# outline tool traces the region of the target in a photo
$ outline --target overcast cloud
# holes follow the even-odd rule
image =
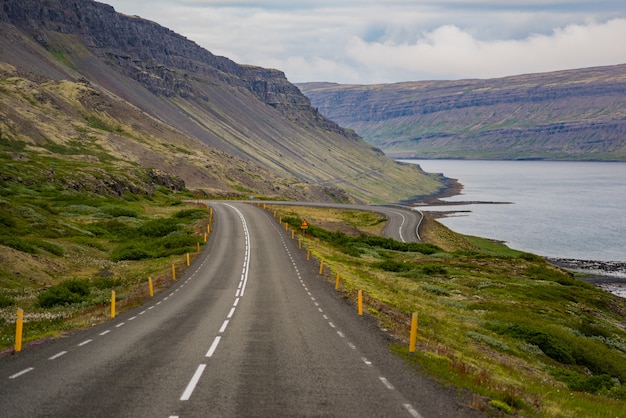
[[[215,54],[225,56],[239,63],[281,69],[292,82],[321,81],[361,84],[437,79],[488,78],[527,73],[626,63],[626,2],[622,0],[569,1],[553,0],[456,0],[452,1],[378,0],[321,0],[317,1],[281,0],[254,1],[182,0],[100,0],[113,6],[119,12],[152,20],[183,35]]]

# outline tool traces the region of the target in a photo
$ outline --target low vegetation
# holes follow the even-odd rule
[[[394,334],[398,342],[392,349],[421,371],[425,371],[446,384],[451,384],[472,393],[471,407],[493,414],[554,417],[576,416],[613,417],[626,415],[626,333],[624,329],[626,306],[624,300],[577,279],[572,275],[551,265],[538,256],[514,250],[495,242],[475,237],[465,237],[448,230],[438,235],[438,244],[404,244],[367,234],[354,222],[350,229],[333,228],[337,224],[319,214],[318,209],[296,208],[273,208],[282,212],[282,219],[297,229],[302,218],[307,218],[310,227],[306,234],[314,239],[309,248],[335,273],[340,272],[342,291],[348,299],[355,300],[357,291],[363,290],[368,312],[379,319],[381,326]],[[412,312],[419,314],[418,351],[411,356],[408,352],[408,339]],[[424,224],[426,236],[445,227],[429,219]],[[361,225],[369,229],[373,220],[369,219]]]
[[[68,189],[60,179],[67,179],[73,163],[52,160],[47,169],[34,163],[20,165],[3,162],[3,176],[0,180],[0,351],[12,349],[15,335],[15,312],[18,307],[25,311],[25,343],[106,320],[112,291],[116,291],[119,309],[123,310],[142,302],[148,295],[147,278],[152,275],[156,289],[166,287],[171,281],[171,264],[184,269],[184,253],[195,253],[204,240],[198,231],[206,227],[207,208],[181,205],[181,198],[193,196],[186,191],[179,192],[157,185],[138,187],[136,192],[125,192],[121,197],[113,193],[124,184],[94,179],[81,190]],[[88,191],[93,184],[108,184],[110,195]],[[141,178],[127,175],[118,177],[129,183],[141,185]],[[46,180],[39,179],[42,174],[49,176]],[[115,174],[114,167],[106,171]]]

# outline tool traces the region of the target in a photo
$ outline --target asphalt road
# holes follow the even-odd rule
[[[0,357],[0,415],[4,417],[245,417],[330,416],[353,417],[444,417],[475,415],[459,406],[460,398],[451,390],[447,390],[411,370],[388,350],[389,337],[378,329],[371,318],[358,316],[353,307],[336,292],[333,285],[319,276],[317,260],[306,260],[306,253],[276,221],[269,212],[245,203],[214,203],[215,222],[209,241],[187,272],[174,286],[158,295],[148,304],[124,313],[108,323],[24,349],[21,353]]]

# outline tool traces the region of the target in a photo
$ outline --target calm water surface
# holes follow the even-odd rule
[[[480,201],[511,202],[511,204],[475,204],[456,206],[429,207],[424,210],[456,210],[472,212],[458,212],[449,217],[440,219],[442,223],[457,232],[505,241],[510,247],[544,256],[587,260],[626,261],[626,163],[598,162],[501,161],[433,160],[409,160],[420,165],[427,172],[443,173],[447,177],[458,179],[464,186],[463,194],[442,200],[449,201]]]

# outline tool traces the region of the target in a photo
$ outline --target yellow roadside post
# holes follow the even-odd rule
[[[190,266],[190,258],[189,253],[186,253],[186,265],[189,266]]]
[[[338,272],[336,275],[336,277],[335,290],[339,290],[340,280],[340,276]]]
[[[414,312],[412,315],[410,338],[409,353],[412,354],[416,351],[417,327],[418,329],[418,313]]]
[[[323,260],[320,260],[319,272],[320,276],[323,272]]]
[[[153,297],[154,295],[154,291],[153,282],[151,277],[150,276],[148,281],[149,285],[149,291],[150,297]]]
[[[176,271],[175,266],[176,265],[172,264],[172,279],[175,280],[176,280]]]
[[[23,318],[24,314],[22,309],[18,308],[17,310],[16,329],[15,348],[15,352],[20,352],[22,348],[23,328]]]
[[[363,314],[363,299],[362,290],[359,290],[358,293],[358,315],[362,316]]]
[[[117,292],[113,291],[111,293],[111,318],[115,318],[116,310],[116,293]]]

